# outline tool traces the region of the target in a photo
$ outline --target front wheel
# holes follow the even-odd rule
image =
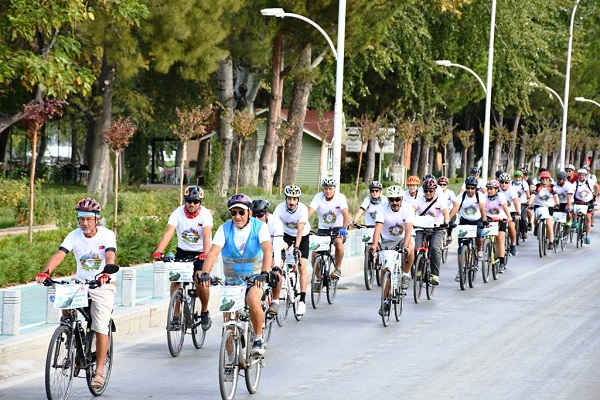
[[[539,256],[542,257],[546,254],[546,225],[544,220],[540,221],[542,222],[538,222],[538,244]]]
[[[88,355],[88,359],[93,363],[86,369],[86,377],[88,388],[91,394],[95,396],[99,396],[103,394],[108,384],[110,377],[112,368],[113,352],[112,319],[109,325],[108,340],[109,340],[107,352],[104,365],[104,385],[98,388],[93,388],[91,384],[96,371],[97,357],[96,350],[97,352],[96,343],[96,333],[93,331],[89,331],[86,335],[86,347]]]
[[[219,386],[222,399],[229,400],[233,399],[235,396],[239,374],[239,364],[237,359],[239,342],[234,337],[233,329],[236,327],[226,327],[224,330],[220,348],[219,361]]]
[[[70,392],[72,387],[74,362],[75,358],[75,349],[71,341],[72,337],[71,328],[61,324],[55,331],[51,339],[47,354],[45,369],[45,385],[47,398],[51,400],[68,398]]]
[[[290,285],[290,280],[287,273],[283,273],[282,278],[284,283],[283,283],[281,291],[279,298],[279,309],[278,313],[276,317],[277,324],[281,327],[283,327],[286,321],[290,305],[290,295],[288,294],[289,290],[293,292],[293,289]]]
[[[252,348],[251,344],[255,335],[252,325],[250,323],[249,327],[248,336],[251,339],[247,345],[245,354],[246,360],[245,379],[246,387],[249,393],[253,394],[257,391],[260,381],[261,373],[262,369],[261,362],[261,356],[252,355]]]
[[[340,278],[332,278],[330,274],[327,278],[327,286],[326,290],[327,300],[329,304],[333,304],[334,303],[337,291],[337,286],[339,279]],[[329,266],[328,270],[331,272],[333,267],[334,268],[335,268],[335,264],[330,257],[329,262]]]
[[[197,312],[197,308],[199,300],[196,296],[191,297],[190,309],[191,317],[191,325],[190,327],[192,338],[193,343],[196,349],[200,349],[203,345],[205,340],[206,335],[206,331],[203,330],[200,324],[200,320],[201,318],[200,313]]]
[[[458,272],[460,288],[461,290],[465,290],[466,288],[467,274],[467,270],[469,267],[468,259],[469,255],[469,247],[465,244],[460,247],[460,252],[458,256]]]
[[[186,305],[183,301],[183,294],[182,289],[178,289],[172,294],[168,309],[167,324],[167,338],[169,351],[173,357],[177,357],[180,353],[183,345],[186,328],[186,319],[184,315],[183,309]]]
[[[435,289],[435,285],[432,284],[431,276],[431,272],[430,261],[426,260],[425,273],[425,279],[426,295],[428,300],[430,300],[433,298],[433,294]]]
[[[396,288],[396,293],[394,297],[394,309],[395,317],[397,322],[400,321],[403,310],[403,302],[404,294],[400,292],[400,289]]]
[[[391,276],[390,271],[386,271],[381,288],[381,292],[380,313],[384,327],[386,327],[389,325],[391,309],[392,305],[390,299],[391,296],[386,296],[385,291],[386,285],[389,289],[389,293],[394,290],[391,286]]]
[[[322,291],[322,285],[323,281],[322,272],[322,261],[323,261],[321,256],[316,256],[313,263],[313,269],[311,283],[311,300],[312,306],[315,310],[319,304]]]
[[[489,240],[485,239],[483,246],[483,252],[484,256],[482,262],[482,278],[484,283],[488,283],[489,281],[490,272],[491,268],[491,261],[489,258],[488,254],[491,254],[488,249],[491,244]]]
[[[415,261],[416,269],[415,273],[415,277],[413,281],[413,294],[414,302],[418,304],[426,277],[425,276],[425,265],[426,261],[423,253],[419,253]]]
[[[365,286],[367,290],[371,290],[373,285],[374,270],[372,261],[374,256],[371,253],[371,246],[367,246],[365,250],[363,263],[364,277]]]

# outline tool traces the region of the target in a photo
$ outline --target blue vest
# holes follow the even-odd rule
[[[239,252],[235,245],[235,226],[231,220],[222,225],[225,236],[225,244],[221,252],[223,267],[223,272],[226,277],[248,276],[260,273],[262,268],[263,252],[259,240],[259,231],[263,222],[255,218],[250,218],[251,230],[242,254]]]

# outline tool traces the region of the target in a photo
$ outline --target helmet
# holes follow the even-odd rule
[[[469,170],[469,174],[472,175],[480,174],[480,169],[476,167],[474,167]]]
[[[425,182],[425,180],[430,179],[435,179],[434,175],[430,174],[426,174],[423,179],[423,182]]]
[[[438,186],[436,180],[433,178],[428,178],[423,181],[423,188],[424,190],[429,189],[429,190],[433,189],[433,190],[437,189]]]
[[[571,169],[569,170],[575,170],[575,168],[573,164],[568,164],[565,166],[565,170]]]
[[[386,195],[387,197],[396,198],[403,198],[404,192],[403,188],[399,185],[395,185],[388,187],[386,190]]]
[[[321,186],[324,187],[336,187],[337,185],[337,183],[335,179],[333,178],[324,178],[321,183]]]
[[[525,175],[529,175],[529,172],[527,168],[525,167],[523,167],[519,170]]]
[[[197,200],[202,201],[202,200],[204,196],[203,190],[198,186],[192,185],[194,186],[188,186],[184,191],[184,200]]]
[[[270,205],[268,201],[264,200],[258,199],[253,201],[251,205],[251,209],[253,213],[266,213],[269,211]]]
[[[496,179],[500,179],[500,176],[505,172],[501,170],[497,170],[495,173],[495,175]]]
[[[369,184],[369,188],[370,190],[374,189],[378,189],[380,190],[382,189],[382,185],[381,182],[377,181],[373,181]]]
[[[448,184],[449,182],[448,178],[445,176],[440,176],[437,181],[439,185],[440,184]]]
[[[524,177],[524,175],[522,171],[518,170],[516,171],[515,171],[513,175],[514,175],[515,179],[517,177]]]
[[[470,176],[466,178],[465,182],[465,186],[473,186],[477,188],[478,184],[478,179],[473,176]]]
[[[420,184],[420,180],[419,177],[415,176],[409,176],[407,180],[407,185],[418,185]],[[395,185],[396,186],[391,186],[393,187],[397,186]],[[388,189],[389,191],[389,188]]]
[[[509,174],[504,172],[500,174],[498,178],[499,181],[510,181],[511,179]]]
[[[563,180],[567,179],[568,176],[566,172],[565,171],[561,171],[559,172],[558,172],[557,176],[557,180]]]
[[[250,208],[252,201],[248,196],[242,193],[238,193],[240,194],[233,194],[228,201],[228,209],[230,209],[234,207],[239,207],[245,209],[250,209]]]
[[[284,188],[284,195],[287,197],[298,198],[300,197],[302,193],[300,187],[299,187],[295,185],[289,185]]]
[[[547,171],[542,171],[539,176],[540,179],[546,178],[551,179],[551,174],[550,172],[546,170]]]
[[[588,173],[586,169],[582,168],[578,170],[577,173],[578,174],[586,174],[587,176],[587,172]]]
[[[498,189],[499,187],[499,181],[497,180],[491,180],[486,184],[486,188],[491,189],[489,188],[494,188]]]
[[[98,217],[99,217],[101,209],[100,205],[95,199],[91,198],[87,198],[81,199],[77,204],[75,209],[77,210],[75,211],[82,212],[93,213]]]
[[[588,170],[588,171],[590,170],[590,166],[586,164],[582,166],[582,168]]]

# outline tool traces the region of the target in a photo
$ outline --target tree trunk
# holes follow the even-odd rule
[[[104,54],[102,62],[101,72],[98,81],[102,99],[102,107],[101,112],[96,119],[96,129],[94,135],[94,144],[93,161],[90,173],[88,187],[88,192],[95,196],[102,206],[105,207],[108,200],[108,195],[111,189],[110,184],[111,179],[110,172],[109,148],[103,139],[103,131],[109,129],[111,125],[112,113],[112,104],[113,88],[116,71],[114,66],[109,65]]]
[[[307,72],[311,70],[311,45],[306,45],[302,50],[297,67],[298,74],[296,75],[290,108],[288,116],[288,123],[294,124],[294,132],[288,140],[285,150],[285,157],[287,161],[284,167],[283,175],[284,179],[284,184],[291,184],[296,181],[302,150],[303,129],[309,96],[313,86],[312,79],[306,77]]]
[[[363,153],[362,148],[364,147],[361,147],[361,151],[359,153],[358,169],[357,171],[355,189],[354,198],[356,199],[358,194],[358,190],[360,181],[360,172],[362,164]]]
[[[32,239],[34,219],[34,203],[35,195],[34,197],[35,183],[35,174],[36,166],[37,146],[38,134],[39,128],[34,128],[33,136],[31,141],[32,145],[32,153],[30,171],[30,189],[29,218],[28,239],[29,243],[32,243]]]
[[[467,149],[467,160],[466,171],[468,177],[468,171],[475,166],[475,151],[474,144]]]
[[[242,147],[239,174],[237,180],[238,187],[251,186],[257,186],[258,182],[259,165],[258,164],[259,155],[258,148],[258,135],[256,132],[245,140],[235,136],[233,144],[233,148],[237,148],[240,140]],[[231,160],[232,168],[236,169],[238,164],[238,152],[234,151],[231,155]],[[236,181],[232,178],[230,182],[230,186],[236,185]]]
[[[445,162],[447,163],[447,169],[446,173],[448,178],[456,178],[456,149],[454,145],[453,137],[448,143],[446,147],[446,154],[447,154]]]
[[[529,139],[529,133],[525,131],[521,137],[520,135],[520,143],[516,168],[520,168],[524,167],[527,161],[526,160],[526,151],[527,143]]]
[[[595,175],[596,169],[597,160],[598,156],[598,147],[595,146],[593,149],[590,166],[590,172],[594,175]]]
[[[196,184],[200,185],[204,185],[204,179],[206,167],[206,163],[208,159],[210,140],[201,140],[199,144],[198,152],[197,157],[197,162],[195,170]]]
[[[120,151],[115,154],[115,160],[114,183],[114,207],[113,226],[113,230],[116,234],[117,229],[118,213],[118,200],[119,178],[119,165]]]
[[[507,165],[506,172],[512,175],[515,165],[514,161],[515,161],[516,146],[517,142],[517,136],[519,128],[520,120],[522,113],[520,109],[516,113],[513,129],[511,132],[511,137],[508,148],[507,153]]]
[[[413,141],[411,149],[410,164],[410,171],[409,175],[413,175],[418,174],[419,161],[421,145],[421,141],[418,137],[417,139]]]
[[[428,157],[429,153],[429,147],[427,143],[427,137],[421,137],[420,142],[420,149],[418,166],[417,175],[421,178],[428,173],[428,167],[429,161]]]
[[[70,160],[71,164],[76,165],[78,162],[78,156],[79,152],[78,145],[77,132],[74,126],[74,116],[71,114],[69,114],[68,119],[68,132],[71,142],[71,158]],[[82,159],[80,164],[85,164]]]
[[[238,139],[237,149],[237,162],[236,166],[235,183],[235,193],[238,193],[239,185],[239,178],[240,164],[241,152],[242,144],[242,140]]]
[[[36,157],[35,170],[36,178],[41,178],[41,173],[40,169],[43,164],[43,159],[45,152],[47,148],[46,127],[46,123],[40,128],[40,135],[38,135],[38,143],[36,153]]]
[[[441,169],[437,161],[437,149],[435,145],[431,145],[430,147],[429,145],[428,157],[428,161],[429,167],[427,172],[433,174],[435,173],[433,172],[441,171]]]
[[[282,104],[281,97],[283,86],[283,81],[281,74],[283,63],[282,51],[283,35],[278,35],[275,39],[273,53],[273,65],[271,85],[272,86],[269,107],[269,112],[266,130],[266,134],[261,154],[260,156],[258,185],[270,193],[272,191],[273,177],[275,171],[275,167],[277,150],[277,135],[280,125],[280,113]]]
[[[222,152],[222,158],[221,169],[215,190],[215,194],[222,197],[226,196],[229,186],[229,182],[231,173],[230,164],[233,139],[233,132],[231,126],[231,122],[233,114],[234,97],[233,90],[233,66],[231,56],[219,62],[218,71],[218,99],[223,108],[219,111],[218,137],[221,144]]]
[[[375,161],[376,155],[375,151],[376,143],[377,139],[374,139],[368,142],[368,147],[366,156],[366,160],[364,173],[363,180],[366,184],[374,180],[375,172]]]

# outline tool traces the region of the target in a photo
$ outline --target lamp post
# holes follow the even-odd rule
[[[448,60],[438,60],[434,62],[436,65],[448,67],[457,67],[465,70],[472,74],[478,81],[482,87],[485,93],[487,94],[487,90],[485,85],[483,81],[478,74],[471,69],[465,66],[460,64],[454,63]]]
[[[551,88],[547,86],[543,85],[540,86],[538,83],[534,82],[528,82],[531,87],[541,88],[548,91],[554,95],[556,97],[560,104],[562,109],[564,110],[565,106],[563,101],[557,92]]]
[[[263,16],[272,16],[280,18],[289,17],[299,19],[310,24],[318,30],[326,39],[336,59],[336,83],[334,113],[333,159],[333,177],[338,184],[336,190],[339,191],[340,187],[341,155],[342,117],[343,95],[344,50],[346,9],[346,0],[339,0],[338,25],[337,50],[333,45],[332,41],[324,30],[315,22],[301,15],[286,12],[281,8],[269,8],[260,10]]]
[[[583,97],[575,97],[575,101],[580,102],[588,102],[593,104],[599,107],[600,107],[600,103],[596,101],[589,99],[587,99]]]

